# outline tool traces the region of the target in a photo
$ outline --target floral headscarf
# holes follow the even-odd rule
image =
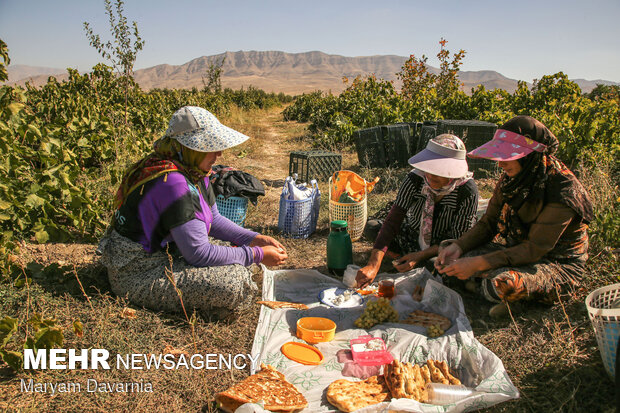
[[[207,172],[202,171],[199,167],[207,152],[198,152],[181,145],[176,139],[165,136],[154,142],[154,152],[149,155],[132,166],[125,174],[115,197],[115,207],[119,208],[127,198],[130,193],[141,185],[162,175],[173,171],[177,171],[182,173],[189,178],[192,182],[196,183],[206,176]]]

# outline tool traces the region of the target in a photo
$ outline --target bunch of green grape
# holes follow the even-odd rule
[[[389,299],[381,297],[374,301],[369,301],[366,306],[362,315],[354,322],[355,326],[359,328],[368,329],[375,325],[386,321],[391,322],[396,322],[400,319],[398,313],[390,304]]]
[[[441,329],[439,324],[434,324],[436,325],[432,325],[427,328],[427,335],[432,338],[438,337],[444,334],[444,331]]]

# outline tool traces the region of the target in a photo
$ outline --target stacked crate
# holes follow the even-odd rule
[[[358,157],[360,164],[366,167],[381,168],[389,166],[396,167],[403,167],[407,165],[410,157],[417,152],[418,142],[418,123],[399,123],[392,125],[384,125],[355,131],[354,136]]]
[[[417,123],[399,123],[392,125],[382,126],[384,148],[386,157],[386,165],[396,167],[403,167],[408,165],[408,160],[416,150],[418,144],[417,131]]]
[[[495,124],[487,122],[472,120],[440,120],[438,121],[426,121],[422,123],[402,123],[380,126],[359,130],[354,133],[354,137],[359,161],[362,166],[376,168],[381,168],[390,166],[399,167],[407,166],[408,159],[425,148],[429,140],[443,133],[451,133],[462,139],[469,151],[491,140],[497,128]],[[476,178],[483,178],[495,175],[499,171],[496,162],[483,159],[468,158],[468,163]]]
[[[473,120],[439,120],[437,123],[437,135],[445,133],[449,133],[458,136],[464,143],[468,152],[486,143],[492,139],[497,128],[495,124],[488,122]],[[497,174],[499,170],[496,162],[491,160],[467,157],[467,161],[469,166],[469,170],[473,172],[475,178],[483,178],[492,177]]]
[[[383,139],[383,131],[380,126],[373,127],[354,131],[354,137],[359,161],[362,166],[374,168],[384,168],[387,164]]]
[[[429,140],[437,136],[437,121],[426,121],[422,123],[420,130],[420,136],[416,153],[426,148]]]

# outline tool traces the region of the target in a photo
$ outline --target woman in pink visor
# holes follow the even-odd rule
[[[517,116],[500,127],[491,141],[470,152],[468,156],[495,160],[504,171],[497,184],[485,214],[476,225],[456,240],[442,242],[435,266],[441,273],[468,281],[468,289],[478,288],[487,300],[499,303],[491,308],[490,315],[499,317],[508,314],[507,303],[523,300],[553,301],[562,292],[578,285],[585,270],[584,264],[588,256],[588,224],[593,218],[593,208],[587,192],[575,176],[554,154],[558,147],[558,139],[542,123],[529,116]]]

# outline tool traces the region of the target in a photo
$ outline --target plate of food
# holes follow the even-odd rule
[[[358,289],[357,288],[356,292],[362,295],[376,294],[378,291],[378,284],[374,283]]]
[[[334,288],[329,288],[320,292],[319,299],[322,303],[332,307],[343,308],[348,308],[357,307],[363,305],[364,301],[362,296],[354,290],[352,289],[333,287]]]

